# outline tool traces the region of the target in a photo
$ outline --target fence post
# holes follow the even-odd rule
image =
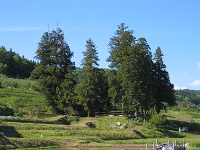
[[[146,144],[146,150],[148,150],[148,144]]]
[[[155,150],[155,144],[153,142],[153,150]]]

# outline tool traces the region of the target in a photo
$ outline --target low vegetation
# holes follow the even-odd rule
[[[182,109],[178,110],[172,107],[166,112],[162,111],[160,114],[150,117],[145,117],[139,116],[136,121],[135,118],[115,116],[111,117],[107,116],[103,117],[90,117],[68,116],[65,120],[63,115],[53,113],[51,107],[47,105],[44,97],[36,91],[32,90],[33,81],[25,80],[31,83],[25,83],[32,86],[23,89],[23,84],[17,88],[6,84],[10,80],[23,83],[23,81],[19,79],[11,79],[1,76],[3,79],[3,88],[0,88],[0,112],[2,116],[11,116],[6,118],[1,118],[0,123],[0,129],[4,129],[0,135],[0,149],[7,149],[11,148],[15,149],[32,148],[45,148],[50,149],[67,146],[73,148],[85,147],[90,147],[92,146],[102,148],[102,147],[111,148],[112,146],[117,144],[122,145],[154,143],[157,138],[160,142],[168,140],[181,140],[183,139],[193,147],[198,147],[198,140],[200,137],[200,115],[197,108],[196,112],[195,110],[187,112]],[[182,132],[178,132],[179,127],[187,126],[189,131],[188,133]]]
[[[182,121],[173,122],[173,120],[178,120],[181,116],[175,116],[178,113],[170,110],[169,113],[162,112],[162,116],[166,116],[166,122],[162,122],[166,125],[164,128],[156,125],[152,125],[152,121],[135,121],[126,117],[122,117],[116,116],[111,117],[107,116],[103,117],[81,117],[71,116],[66,120],[71,120],[68,125],[64,125],[56,121],[63,116],[60,115],[47,118],[42,122],[39,118],[33,119],[29,118],[29,121],[19,120],[17,122],[12,118],[5,120],[1,123],[1,126],[14,127],[14,130],[18,133],[18,137],[7,137],[5,132],[1,134],[1,139],[0,146],[3,148],[29,148],[48,147],[52,147],[50,148],[69,146],[77,148],[82,146],[86,146],[94,145],[92,146],[110,147],[114,144],[144,144],[148,143],[150,144],[155,143],[156,138],[161,142],[168,140],[184,140],[192,146],[197,146],[200,135],[198,131],[200,131],[200,122],[197,118],[193,118],[193,123],[189,121],[193,117],[187,116],[189,120],[184,120],[187,124],[189,131],[188,133],[182,132],[178,132],[179,125],[187,125],[182,123]],[[198,127],[196,131],[192,131],[194,122]],[[171,119],[170,115],[174,115],[176,118]],[[45,120],[50,120],[46,123]]]

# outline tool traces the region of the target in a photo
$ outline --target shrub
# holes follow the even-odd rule
[[[167,121],[165,117],[164,119],[164,116],[160,114],[156,114],[154,115],[150,118],[149,123],[151,124],[158,129],[162,129],[166,122]]]
[[[13,109],[9,107],[4,104],[0,104],[0,115],[3,116],[13,116],[14,114],[14,113]]]

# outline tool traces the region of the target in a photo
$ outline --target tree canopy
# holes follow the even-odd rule
[[[91,111],[96,110],[100,111],[117,110],[121,110],[128,114],[133,111],[140,111],[143,115],[152,112],[160,113],[161,110],[165,110],[167,106],[172,106],[176,105],[176,100],[174,96],[174,86],[170,81],[169,74],[166,69],[163,58],[163,53],[160,47],[157,48],[154,54],[152,54],[151,49],[147,41],[144,37],[138,38],[134,37],[134,32],[122,23],[118,27],[114,35],[110,39],[108,46],[109,46],[109,55],[107,59],[109,63],[109,69],[99,68],[99,61],[97,48],[90,37],[86,42],[86,50],[82,52],[83,56],[81,63],[81,68],[77,68],[72,60],[71,60],[74,54],[65,40],[62,30],[59,28],[50,32],[45,32],[42,36],[37,49],[35,58],[39,61],[37,64],[20,56],[11,50],[7,52],[4,46],[0,47],[0,73],[3,73],[11,77],[17,77],[22,78],[29,77],[31,71],[31,79],[35,79],[37,82],[35,89],[44,94],[50,105],[57,112],[65,112],[68,108],[79,109],[76,111],[83,111],[88,112],[88,116],[90,116]]]
[[[0,73],[5,74],[7,76],[15,78],[26,78],[30,77],[30,74],[34,68],[36,64],[36,62],[27,59],[22,56],[22,57],[18,54],[12,51],[12,49],[11,48],[8,52],[4,46],[0,47]]]
[[[110,45],[110,55],[107,60],[111,64],[109,65],[112,72],[109,78],[110,87],[109,92],[109,96],[115,101],[117,100],[118,103],[121,103],[124,111],[129,112],[135,110],[141,109],[142,113],[145,113],[151,109],[155,106],[157,114],[164,108],[163,103],[165,102],[170,105],[174,105],[175,103],[174,95],[173,90],[173,86],[170,82],[167,70],[162,70],[163,65],[158,62],[163,58],[157,58],[159,52],[157,49],[155,56],[155,63],[153,61],[149,46],[145,38],[141,38],[137,39],[133,36],[133,31],[128,29],[123,22],[118,27],[114,35],[110,40],[109,47]],[[162,72],[162,77],[156,76]],[[113,85],[118,82],[118,85]]]
[[[82,64],[81,64],[83,68],[82,73],[79,77],[81,83],[77,84],[76,89],[77,98],[79,102],[79,104],[83,105],[84,109],[88,111],[88,116],[90,116],[91,109],[95,107],[95,105],[99,105],[96,107],[102,107],[101,99],[102,101],[102,102],[107,100],[107,82],[106,78],[104,74],[105,74],[104,70],[98,68],[99,64],[98,63],[99,59],[98,57],[98,53],[95,45],[91,39],[90,39],[86,41],[86,51],[82,52],[84,57],[82,60]]]
[[[69,96],[74,95],[70,92],[74,90],[73,89],[75,83],[75,79],[73,77],[72,70],[76,69],[75,68],[75,65],[71,60],[73,53],[64,39],[64,34],[63,34],[61,29],[58,28],[55,32],[54,29],[51,33],[47,32],[44,33],[42,37],[40,42],[38,44],[38,51],[37,49],[35,58],[39,60],[39,62],[33,71],[31,75],[32,78],[37,79],[38,86],[38,90],[44,94],[48,100],[50,105],[57,111],[63,111],[64,107],[65,107],[71,102],[69,101],[73,99],[74,98]],[[65,94],[62,94],[63,90]]]

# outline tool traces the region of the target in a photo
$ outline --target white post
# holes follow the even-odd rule
[[[148,150],[148,144],[146,144],[146,150]]]
[[[176,139],[174,145],[175,143],[175,150],[177,149],[177,146]]]
[[[173,141],[173,148],[172,146],[173,150],[175,150],[175,145]]]
[[[155,144],[153,142],[153,150],[155,150]]]
[[[179,132],[181,132],[181,127],[179,127]]]

